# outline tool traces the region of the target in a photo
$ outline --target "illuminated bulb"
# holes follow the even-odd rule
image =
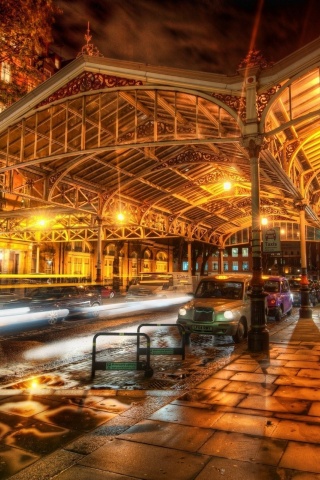
[[[124,219],[124,215],[121,213],[120,212],[117,216],[117,217],[119,221],[123,221]]]
[[[231,183],[232,182],[225,182],[223,185],[224,190],[226,191],[230,190],[232,186]]]
[[[263,225],[267,225],[268,223],[268,219],[266,218],[262,218],[261,221],[262,226]]]
[[[37,379],[33,379],[31,382],[30,388],[33,389],[37,388],[39,383]]]

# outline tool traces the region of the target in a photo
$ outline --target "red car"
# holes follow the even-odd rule
[[[87,290],[91,292],[95,292],[97,294],[101,295],[101,298],[112,298],[115,296],[115,292],[111,287],[104,285],[88,285],[87,287],[86,285]]]

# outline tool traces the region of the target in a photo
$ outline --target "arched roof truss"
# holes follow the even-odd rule
[[[218,244],[233,233],[251,225],[251,181],[250,158],[242,143],[248,129],[246,122],[246,98],[241,75],[229,77],[113,61],[103,58],[79,57],[49,80],[0,115],[0,186],[2,191],[0,222],[2,235],[28,240],[36,236],[35,215],[44,215],[51,220],[51,229],[40,233],[48,241],[97,240],[97,218],[102,220],[104,239],[110,241],[129,239],[157,239],[178,237]],[[299,219],[293,203],[301,196],[301,174],[304,178],[305,196],[318,202],[319,194],[319,67],[309,63],[308,70],[288,72],[288,68],[274,81],[274,69],[260,73],[260,90],[257,94],[257,127],[266,139],[260,158],[261,183],[260,187],[261,211],[276,221]],[[318,217],[310,202],[307,213],[309,221],[317,223]],[[232,183],[229,192],[223,188],[226,182]],[[117,220],[119,211],[125,216],[123,221]],[[303,62],[303,55],[296,62]]]
[[[320,189],[320,69],[319,59],[314,67],[303,72],[299,71],[286,81],[278,91],[275,99],[270,105],[266,115],[265,122],[266,131],[269,140],[272,145],[272,151],[274,156],[286,172],[293,183],[299,191],[301,198],[317,212],[319,211]]]

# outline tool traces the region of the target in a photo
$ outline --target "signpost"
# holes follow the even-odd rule
[[[262,233],[263,239],[263,252],[266,253],[276,253],[274,252],[280,253],[281,251],[280,231],[280,227],[272,227],[274,228],[269,228],[263,229]]]

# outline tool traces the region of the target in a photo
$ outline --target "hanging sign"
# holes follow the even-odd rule
[[[280,252],[281,250],[280,233],[280,227],[275,227],[273,228],[264,229],[262,230],[263,242],[263,251],[264,253],[273,252]]]

